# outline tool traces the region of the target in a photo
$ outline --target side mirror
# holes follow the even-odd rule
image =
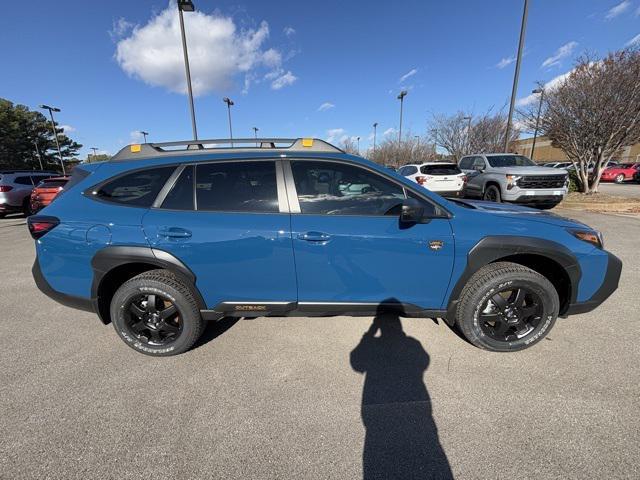
[[[422,221],[424,216],[424,205],[416,199],[412,198],[408,198],[403,201],[400,218],[401,223],[417,223]]]

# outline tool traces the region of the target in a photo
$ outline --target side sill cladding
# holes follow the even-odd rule
[[[99,307],[99,293],[104,277],[115,268],[129,264],[150,264],[170,271],[190,284],[197,303],[201,310],[206,308],[204,301],[196,286],[196,278],[193,272],[178,259],[166,251],[139,246],[109,246],[98,251],[94,256],[91,262],[93,273],[93,280],[91,290],[92,303],[102,322],[109,323],[110,319],[105,318]]]
[[[538,255],[546,257],[558,263],[566,271],[571,283],[571,288],[569,305],[576,301],[578,287],[582,274],[580,266],[578,261],[569,249],[559,243],[541,238],[513,236],[488,236],[479,241],[469,252],[467,256],[467,265],[450,294],[447,309],[447,322],[452,325],[454,323],[459,296],[470,277],[481,268],[486,265],[502,258],[521,254]]]

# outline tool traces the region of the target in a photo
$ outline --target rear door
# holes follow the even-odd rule
[[[287,209],[280,163],[274,160],[248,160],[201,163],[181,167],[168,194],[163,192],[143,219],[144,230],[153,248],[170,252],[195,273],[197,286],[209,308],[214,308],[223,302],[296,302],[296,282],[290,228],[290,217]]]
[[[449,282],[453,262],[454,248],[453,237],[448,218],[433,219],[427,223],[404,225],[398,221],[405,190],[401,184],[361,166],[327,160],[294,160],[284,162],[291,215],[292,233],[297,272],[299,305],[300,309],[313,308],[314,304],[339,306],[341,310],[348,310],[342,303],[375,305],[385,302],[398,302],[426,308],[440,308]],[[434,212],[436,205],[422,198],[426,209]]]

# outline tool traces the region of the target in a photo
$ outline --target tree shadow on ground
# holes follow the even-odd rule
[[[453,478],[448,460],[440,444],[437,429],[433,419],[430,398],[422,377],[429,365],[429,356],[417,339],[407,336],[403,331],[398,312],[383,311],[380,307],[372,324],[350,356],[351,365],[354,370],[365,375],[362,399],[361,415],[366,431],[363,455],[363,479],[440,479]],[[386,304],[398,302],[392,299],[384,302]]]

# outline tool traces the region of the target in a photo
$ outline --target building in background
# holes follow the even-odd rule
[[[560,149],[553,147],[550,140],[545,136],[541,136],[536,139],[535,149],[533,159],[531,153],[533,142],[533,137],[529,138],[520,139],[514,142],[514,152],[527,156],[540,163],[557,162],[570,161],[565,153]],[[623,147],[618,155],[613,160],[620,162],[640,162],[640,142],[631,146]]]

